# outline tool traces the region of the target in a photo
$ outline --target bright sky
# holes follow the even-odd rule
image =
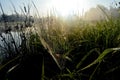
[[[12,7],[11,2],[13,3],[17,11],[19,12],[21,11],[20,8],[21,6],[23,9],[24,5],[28,5],[28,3],[31,7],[32,5],[31,13],[34,14],[35,12],[35,8],[33,8],[33,5],[31,1],[33,1],[35,4],[40,14],[45,15],[47,13],[51,12],[55,13],[54,12],[63,16],[67,16],[71,14],[73,14],[77,12],[78,13],[79,11],[79,14],[82,14],[87,10],[92,7],[94,7],[98,4],[99,4],[103,5],[107,7],[111,5],[114,2],[119,2],[120,0],[0,0],[0,1],[5,12],[6,13],[11,14],[11,12],[14,12],[13,5]],[[1,14],[1,10],[0,12]]]

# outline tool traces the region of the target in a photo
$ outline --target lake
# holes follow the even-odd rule
[[[21,44],[21,41],[20,32],[15,32],[11,31],[13,32],[8,33],[10,34],[6,33],[8,34],[4,33],[0,33],[0,64],[3,60],[4,58],[8,53],[6,52],[10,49],[14,52],[15,51],[15,47],[13,43],[12,43],[14,39],[15,43],[16,47],[17,46],[18,49]],[[9,44],[10,48],[8,46]]]

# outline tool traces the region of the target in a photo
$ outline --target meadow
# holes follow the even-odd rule
[[[57,80],[55,79],[62,80],[119,80],[120,66],[120,16],[117,18],[112,18],[111,16],[107,17],[107,19],[96,21],[90,21],[88,22],[80,18],[75,16],[74,19],[69,20],[62,17],[57,17],[53,15],[48,16],[46,17],[42,17],[36,18],[36,16],[34,16],[34,22],[30,20],[30,17],[29,12],[23,9],[26,17],[22,23],[17,23],[15,29],[16,27],[17,32],[16,35],[18,36],[19,34],[18,40],[19,38],[18,42],[14,37],[13,32],[16,32],[12,30],[9,26],[8,22],[6,22],[6,19],[3,14],[3,18],[5,20],[1,23],[3,24],[5,28],[4,32],[0,34],[0,38],[3,43],[2,42],[2,46],[0,43],[0,50],[2,51],[0,60],[0,80]],[[3,36],[3,33],[7,35],[9,35],[7,37]],[[3,13],[4,15],[4,10]]]

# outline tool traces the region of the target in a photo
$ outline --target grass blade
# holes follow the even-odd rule
[[[76,69],[78,69],[80,67],[83,62],[84,61],[85,61],[88,56],[94,51],[96,51],[96,48],[91,50],[81,59],[81,61],[77,64]]]
[[[42,68],[41,80],[44,80],[45,75],[43,74],[45,74],[44,69],[44,59],[43,57]]]
[[[18,56],[9,61],[5,64],[0,66],[0,70],[1,70],[9,64],[18,59],[19,59],[20,55],[18,55]]]
[[[90,67],[99,62],[101,62],[106,55],[111,52],[114,51],[120,50],[120,48],[108,48],[110,49],[105,49],[99,56],[99,57],[90,64],[87,66],[81,69],[82,70],[84,70]]]

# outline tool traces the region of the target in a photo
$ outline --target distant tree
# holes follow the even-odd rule
[[[6,14],[2,14],[0,17],[0,21],[8,22],[8,15]]]
[[[11,15],[3,14],[1,15],[0,16],[0,22],[4,22],[2,21],[9,22],[15,22],[13,21],[19,22],[23,22],[25,20],[25,16],[21,15],[17,16],[19,15],[13,14]],[[30,18],[28,19],[32,20],[34,19],[30,16]]]
[[[90,10],[86,12],[85,15],[85,19],[88,20],[93,20],[91,21],[98,20],[105,19],[107,13],[108,15],[109,11],[106,7],[105,7],[101,5],[98,5],[94,8],[88,9]],[[104,11],[105,12],[102,11],[103,9]],[[105,15],[105,13],[106,13],[106,14]]]
[[[119,14],[120,16],[119,12],[118,8],[117,8],[110,6],[110,11],[109,9],[111,16],[111,17],[116,18],[118,18]]]
[[[85,20],[89,20],[87,21],[91,20],[90,21],[92,20],[93,21],[106,19],[113,17],[111,18],[118,18],[120,15],[120,8],[118,7],[112,7],[111,5],[109,9],[106,7],[102,5],[98,5],[94,8],[92,8],[87,11],[84,16]],[[119,2],[119,4],[120,4],[120,3]]]

